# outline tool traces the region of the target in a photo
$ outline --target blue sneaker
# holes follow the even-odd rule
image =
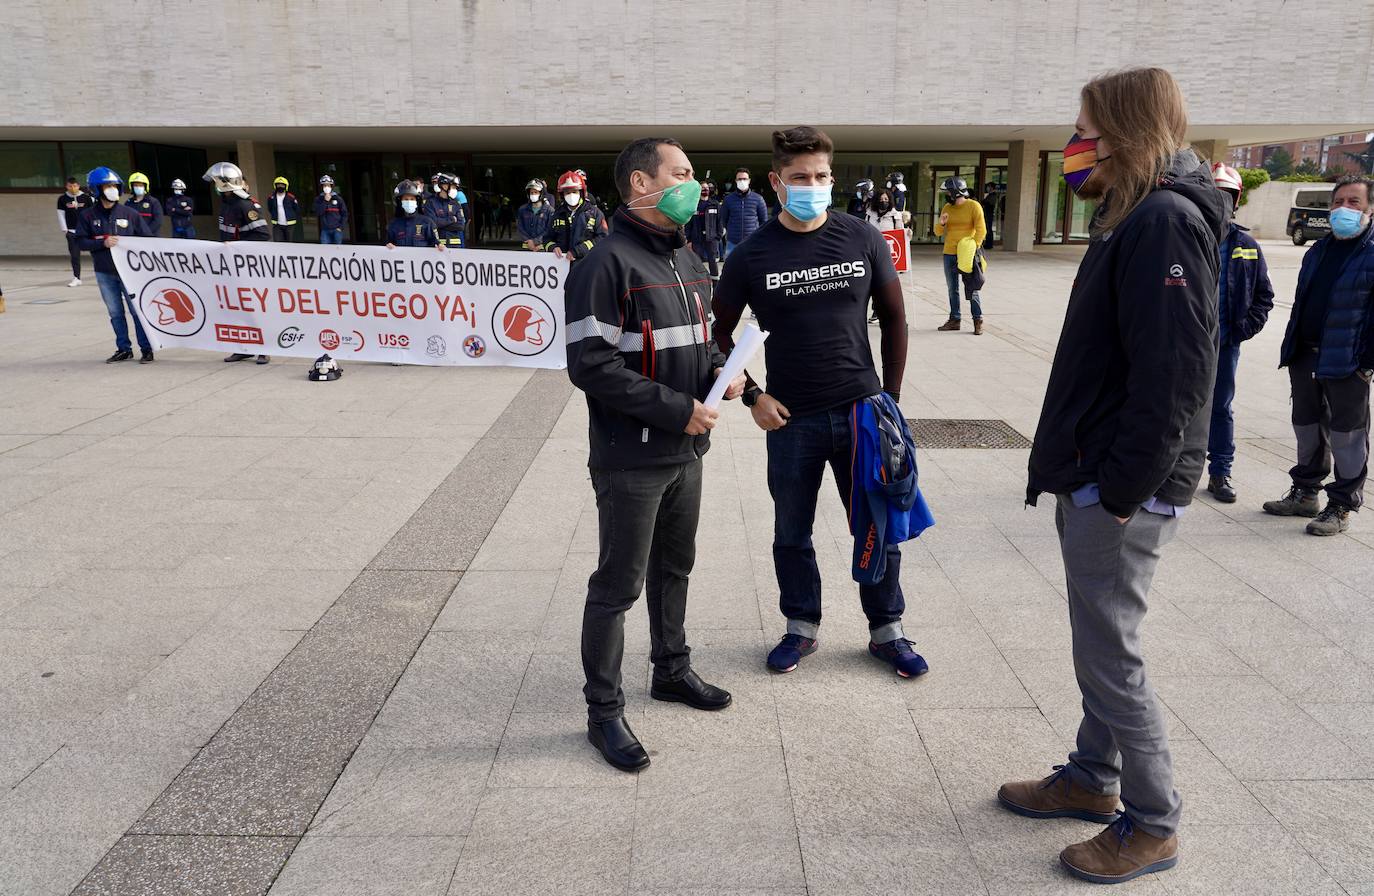
[[[922,656],[914,652],[912,643],[903,638],[881,644],[869,643],[869,651],[871,655],[892,665],[900,677],[909,678],[920,676],[928,671],[928,665]]]
[[[789,633],[784,635],[780,642],[769,654],[766,661],[770,671],[777,673],[785,673],[793,671],[799,663],[800,659],[815,652],[818,647],[818,640],[807,638],[795,634]]]

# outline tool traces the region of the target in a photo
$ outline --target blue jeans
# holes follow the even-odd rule
[[[1234,419],[1232,407],[1236,384],[1236,375],[1240,351],[1240,345],[1222,345],[1219,350],[1208,443],[1209,476],[1230,476],[1236,449],[1234,438]]]
[[[343,233],[342,229],[322,229],[320,232],[320,244],[330,244],[339,245],[343,243]]]
[[[124,307],[128,305],[128,313],[133,317],[137,341],[141,351],[151,352],[152,348],[139,319],[133,309],[132,298],[124,289],[122,282],[117,274],[96,272],[97,283],[108,313],[115,337],[117,351],[130,351],[131,347]]]
[[[950,307],[950,318],[956,320],[961,319],[961,308],[959,290],[961,275],[957,265],[957,255],[946,254],[942,256]],[[966,291],[968,299],[971,305],[973,318],[977,320],[983,317],[979,291]]]
[[[822,616],[822,588],[812,537],[817,502],[826,464],[830,465],[846,512],[850,503],[852,437],[847,406],[805,416],[793,416],[783,428],[767,433],[768,483],[775,507],[774,563],[780,591],[780,610],[787,619],[787,632],[815,639]],[[859,587],[860,599],[875,644],[903,637],[901,619],[906,606],[900,583],[900,548],[894,544],[887,548],[887,572],[882,583]]]
[[[189,224],[184,227],[173,225],[172,230],[173,238],[182,239],[196,239],[196,233],[193,225]]]

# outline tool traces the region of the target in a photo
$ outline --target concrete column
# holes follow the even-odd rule
[[[1219,161],[1225,162],[1229,147],[1228,141],[1224,138],[1214,140],[1199,140],[1191,141],[1191,145],[1195,153],[1201,158],[1212,164]]]
[[[243,172],[251,193],[259,198],[270,193],[271,180],[276,176],[275,171],[274,146],[271,144],[239,139],[236,143],[238,165]]]
[[[1003,250],[1011,252],[1029,252],[1033,249],[1037,208],[1038,178],[1040,158],[1038,140],[1013,141],[1009,144],[1006,211],[1003,227]]]

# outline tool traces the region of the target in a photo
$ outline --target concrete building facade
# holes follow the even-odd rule
[[[0,45],[13,86],[0,106],[0,254],[59,254],[65,251],[51,213],[63,176],[100,164],[148,173],[159,196],[176,176],[195,184],[205,210],[211,202],[198,177],[213,160],[237,160],[259,192],[281,173],[308,207],[319,175],[332,174],[354,211],[349,238],[375,243],[389,214],[394,180],[454,169],[490,219],[484,241],[499,243],[502,200],[519,203],[526,179],[581,166],[590,173],[593,191],[613,203],[610,165],[618,148],[635,136],[664,133],[682,140],[699,172],[724,186],[744,164],[764,187],[771,129],[798,123],[822,125],[836,139],[837,202],[858,178],[903,173],[911,191],[916,241],[931,239],[940,179],[957,173],[979,192],[991,182],[1007,197],[996,207],[995,236],[1008,251],[1086,237],[1089,209],[1065,191],[1058,173],[1084,82],[1102,71],[1145,63],[1167,67],[1181,82],[1190,106],[1190,140],[1205,157],[1225,158],[1230,145],[1280,142],[1365,128],[1374,120],[1374,69],[1367,54],[1329,54],[1318,67],[1290,41],[1298,12],[1278,0],[1230,3],[1243,28],[1218,30],[1215,2],[1146,0],[1088,14],[1077,0],[973,0],[960,4],[843,0],[823,4],[774,0],[571,0],[555,3],[484,0],[229,0],[211,5],[163,0],[44,3],[15,0]],[[1374,7],[1318,0],[1303,6],[1303,20],[1342,22],[1347,46],[1374,43]],[[311,239],[314,223],[308,219],[297,237]]]

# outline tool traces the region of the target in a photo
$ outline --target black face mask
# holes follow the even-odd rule
[[[286,192],[286,188],[283,186],[278,186],[275,193],[282,194]]]

